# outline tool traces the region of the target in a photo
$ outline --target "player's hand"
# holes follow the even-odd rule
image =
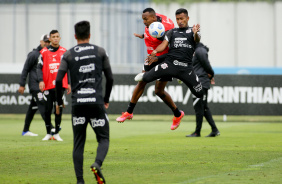
[[[157,53],[156,49],[155,51],[154,49],[153,51],[150,55],[153,57],[155,57]]]
[[[61,113],[61,109],[59,105],[56,105],[56,114],[59,115]],[[65,108],[64,102],[62,105],[63,108]]]
[[[60,109],[59,105],[56,105],[56,114],[59,115],[60,113]]]
[[[142,39],[144,38],[144,35],[142,34],[143,35],[134,33],[134,36],[139,38]]]
[[[41,92],[43,92],[45,88],[45,84],[42,80],[39,84],[39,88]]]
[[[110,104],[105,102],[104,105],[105,109],[108,109],[109,105]]]
[[[67,90],[67,95],[71,93],[71,86],[69,84]]]
[[[213,77],[211,80],[211,84],[214,85],[215,83],[215,81]]]
[[[20,86],[18,90],[19,93],[22,94],[24,93],[25,87],[21,86]]]
[[[148,55],[145,61],[148,65],[152,65],[151,64],[158,61],[158,58],[155,56]]]
[[[192,30],[194,34],[200,31],[200,25],[198,24],[195,25],[194,24]]]

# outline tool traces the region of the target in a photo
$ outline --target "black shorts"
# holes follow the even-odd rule
[[[199,98],[203,96],[203,90],[202,85],[195,73],[193,68],[194,67],[189,65],[187,66],[182,66],[176,65],[168,61],[165,61],[161,63],[157,65],[156,65],[154,69],[152,69],[144,74],[143,79],[144,82],[148,83],[160,78],[167,77],[173,77],[179,79],[185,83],[189,88],[192,93]]]
[[[159,64],[159,62],[155,62],[150,65],[144,64],[143,69],[146,73],[147,72],[149,71],[157,65]],[[172,81],[173,78],[171,77],[167,77],[165,76],[156,80],[163,81]]]
[[[74,105],[72,108],[72,122],[73,130],[75,135],[78,134],[85,133],[88,122],[96,134],[96,136],[98,143],[101,138],[105,139],[109,139],[109,120],[105,110],[104,105],[100,104],[89,104],[85,105]]]

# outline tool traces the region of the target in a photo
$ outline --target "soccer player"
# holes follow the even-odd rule
[[[98,145],[95,162],[90,166],[96,178],[98,184],[105,184],[105,179],[102,174],[101,167],[108,151],[109,145],[109,120],[105,110],[109,107],[109,99],[113,83],[113,78],[109,59],[104,49],[104,48],[89,43],[90,35],[90,23],[87,21],[81,21],[74,25],[75,33],[75,37],[78,44],[66,52],[63,56],[56,80],[57,106],[57,112],[58,114],[63,103],[61,96],[62,92],[62,81],[64,76],[69,69],[72,89],[72,125],[74,136],[73,159],[75,171],[77,179],[77,184],[84,184],[83,173],[83,156],[86,137],[86,130],[88,122],[96,134]],[[102,92],[102,73],[104,73],[106,79],[104,99]]]
[[[195,73],[199,78],[200,82],[202,83],[204,95],[200,98],[195,98],[197,97],[193,96],[193,106],[195,111],[196,117],[196,127],[195,132],[189,135],[186,135],[186,137],[199,137],[202,135],[200,134],[201,130],[203,121],[203,116],[205,117],[211,127],[212,131],[209,135],[205,136],[208,137],[215,137],[219,135],[220,135],[220,133],[217,128],[213,119],[210,109],[209,109],[207,100],[208,96],[208,90],[210,89],[210,85],[215,83],[214,82],[214,72],[211,66],[208,58],[208,54],[209,48],[204,45],[200,42],[196,45],[196,47],[195,52],[192,60]]]
[[[55,100],[55,82],[58,70],[61,60],[61,56],[66,52],[65,48],[60,46],[59,43],[61,38],[59,33],[57,30],[53,30],[49,33],[51,45],[42,49],[40,52],[41,53],[38,59],[37,73],[39,82],[39,88],[42,93],[43,91],[43,97],[45,101],[45,123],[47,134],[42,140],[44,141],[53,139],[59,141],[64,141],[59,135],[61,120],[62,113],[58,114],[55,113],[55,132],[53,137],[51,134],[51,115]],[[65,75],[63,82],[63,87],[67,90],[67,94],[71,93],[70,92],[70,86],[68,83],[67,75]]]
[[[23,68],[20,80],[20,86],[18,90],[19,93],[22,94],[24,93],[27,76],[29,76],[29,81],[28,85],[29,87],[29,91],[32,96],[28,110],[26,114],[24,127],[23,129],[22,136],[38,136],[38,134],[33,133],[29,131],[30,125],[35,113],[36,113],[37,109],[39,109],[39,111],[44,121],[45,118],[44,111],[45,110],[44,105],[42,92],[39,89],[39,84],[36,71],[37,69],[38,58],[40,54],[40,50],[45,47],[50,45],[49,37],[46,33],[46,35],[42,35],[40,41],[40,45],[36,48],[31,51],[28,55]]]
[[[192,59],[196,44],[200,41],[200,25],[198,24],[191,27],[188,26],[189,17],[186,9],[181,8],[176,11],[176,20],[179,28],[175,28],[168,31],[165,36],[165,40],[150,54],[153,56],[162,51],[166,49],[169,44],[169,51],[165,59],[165,61],[159,64],[153,69],[147,72],[143,73],[139,73],[135,78],[136,81],[143,81],[148,83],[162,77],[174,77],[179,79],[185,83],[189,88],[194,95],[199,98],[203,96],[203,92],[202,85],[198,79],[194,71],[192,64]]]
[[[153,50],[157,48],[158,45],[162,43],[163,38],[158,39],[151,36],[149,32],[148,28],[150,24],[157,21],[162,23],[167,31],[175,27],[172,20],[165,16],[157,13],[156,14],[153,8],[147,8],[143,10],[142,18],[145,26],[145,32],[143,35],[135,34],[134,35],[142,39],[144,38],[144,41],[147,47],[147,54],[151,54]],[[164,89],[168,81],[172,81],[172,78],[164,76],[156,81],[155,88],[155,94],[158,96],[170,107],[174,114],[173,123],[170,130],[174,130],[179,126],[175,126],[180,122],[184,115],[184,112],[179,110],[175,104],[172,100],[171,97]],[[139,98],[140,98],[144,91],[145,87],[147,83],[143,81],[139,81],[135,88],[130,102],[128,106],[127,111],[115,120],[122,123],[127,119],[133,119],[133,111]],[[150,66],[147,60],[144,64],[143,72],[151,70],[155,66],[159,63],[163,61],[167,52],[169,48],[167,46],[163,51],[155,55],[157,57],[150,57],[150,61],[154,61]]]

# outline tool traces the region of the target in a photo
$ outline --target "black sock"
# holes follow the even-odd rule
[[[181,113],[177,107],[174,111],[173,109],[174,116],[176,117],[180,117],[181,115]]]
[[[127,112],[131,114],[132,114],[136,104],[134,103],[129,102],[131,103],[128,105],[128,107]]]

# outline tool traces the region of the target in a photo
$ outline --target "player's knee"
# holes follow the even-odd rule
[[[164,90],[156,89],[155,90],[155,94],[162,99],[166,97]]]

